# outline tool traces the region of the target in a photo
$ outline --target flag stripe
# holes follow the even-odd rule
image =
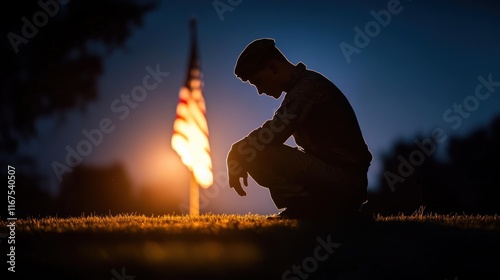
[[[177,106],[173,132],[171,143],[172,147],[179,155],[182,161],[194,175],[197,182],[201,187],[207,188],[213,184],[213,179],[211,153],[209,141],[209,135],[208,124],[206,118],[206,107],[202,88],[203,84],[201,71],[198,67],[199,63],[196,49],[195,40],[192,40],[191,51],[188,73],[186,80],[179,92],[179,100]]]

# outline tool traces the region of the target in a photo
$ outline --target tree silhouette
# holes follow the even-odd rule
[[[73,170],[65,179],[61,185],[59,195],[48,208],[39,210],[44,211],[52,210],[49,214],[61,216],[78,216],[82,214],[90,214],[101,215],[127,213],[135,213],[147,215],[156,215],[173,214],[178,208],[180,201],[178,198],[165,191],[165,186],[143,186],[136,192],[133,191],[132,183],[122,163],[117,163],[107,166],[96,166],[80,165]]]
[[[106,167],[98,167],[81,165],[75,168],[72,173],[69,173],[61,185],[57,205],[57,215],[62,216],[77,216],[83,213],[88,214],[104,215],[109,214],[127,213],[134,209],[134,200],[132,190],[132,186],[124,167],[120,164],[116,164]]]
[[[395,144],[391,152],[383,156],[382,163],[384,167],[379,179],[378,183],[380,187],[380,191],[374,194],[370,194],[369,200],[370,206],[374,208],[376,212],[383,214],[389,214],[401,212],[406,213],[411,212],[418,208],[423,203],[424,193],[424,189],[422,183],[422,173],[424,168],[426,168],[426,161],[417,168],[411,169],[405,167],[401,173],[399,169],[402,164],[401,158],[408,160],[410,155],[416,148],[414,143],[407,143],[402,140],[398,140]],[[405,171],[409,174],[407,177]]]
[[[500,116],[498,116],[489,127],[478,130],[466,137],[462,138],[455,138],[451,140],[448,151],[450,159],[449,163],[450,169],[454,171],[450,181],[457,189],[458,199],[465,211],[474,212],[483,214],[500,213],[500,145]]]
[[[144,15],[156,6],[155,2],[116,0],[87,1],[47,0],[39,1],[13,1],[0,12],[0,28],[2,39],[0,45],[0,72],[1,76],[0,81],[0,163],[16,166],[16,194],[21,206],[17,211],[17,216],[34,216],[51,214],[57,209],[56,200],[43,190],[45,182],[44,177],[37,172],[37,164],[32,158],[17,153],[21,143],[37,136],[36,121],[43,117],[56,116],[60,124],[64,119],[65,113],[73,109],[85,110],[87,104],[98,97],[98,80],[103,70],[103,61],[104,57],[123,45],[135,26],[141,26]]]
[[[54,214],[54,210],[56,209],[55,198],[38,187],[45,182],[45,178],[37,172],[37,165],[34,159],[29,157],[18,157],[15,166],[13,175],[14,187],[8,190],[13,190],[14,192],[12,196],[15,202],[13,215],[9,214],[7,206],[3,209],[2,213],[4,217],[14,216],[19,218],[31,216],[32,217],[44,216]],[[6,167],[12,163],[0,160],[0,165]]]
[[[423,162],[414,168],[409,176],[402,176],[408,169],[402,169],[402,159],[409,159],[411,154],[419,148],[412,142],[398,141],[390,153],[384,156],[383,161],[384,170],[379,179],[380,192],[371,194],[371,210],[383,214],[390,214],[403,213],[410,214],[423,204],[427,211],[437,213],[452,213],[491,214],[500,213],[500,176],[498,172],[500,168],[500,146],[500,115],[492,121],[490,126],[481,128],[462,138],[454,136],[449,138],[447,150],[449,161],[439,160],[433,153],[425,157]],[[423,139],[422,136],[415,139]],[[387,174],[393,174],[388,177]]]
[[[142,4],[137,1],[111,0],[93,1],[78,1],[49,0],[45,1],[12,1],[7,8],[3,9],[0,19],[3,39],[0,48],[1,65],[0,72],[1,76],[0,85],[1,92],[0,101],[2,116],[0,120],[0,152],[11,155],[16,153],[20,142],[37,136],[35,122],[39,117],[56,115],[62,120],[66,111],[75,108],[83,110],[88,102],[97,98],[97,87],[98,79],[103,70],[103,57],[124,44],[131,33],[134,25],[141,25],[145,13],[155,7],[155,3]]]

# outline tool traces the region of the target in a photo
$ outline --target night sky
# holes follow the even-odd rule
[[[382,169],[380,160],[398,139],[415,140],[418,133],[428,138],[434,128],[442,128],[447,135],[466,135],[479,126],[484,126],[499,113],[500,101],[500,81],[500,9],[496,1],[281,1],[220,0],[216,1],[187,1],[163,2],[146,16],[143,26],[135,29],[124,48],[107,57],[97,100],[89,105],[85,113],[73,109],[61,126],[52,118],[41,119],[37,125],[41,135],[23,146],[22,153],[36,156],[41,170],[50,180],[53,193],[57,193],[58,180],[51,166],[54,161],[65,163],[67,145],[74,148],[85,138],[81,131],[98,128],[103,119],[109,119],[115,127],[89,155],[83,158],[83,164],[103,166],[122,161],[137,189],[146,184],[158,186],[187,203],[189,173],[170,146],[179,89],[184,82],[189,54],[189,19],[194,16],[198,21],[198,38],[214,170],[215,182],[207,204],[200,212],[231,213],[275,213],[276,209],[267,190],[250,181],[246,197],[240,197],[221,179],[226,172],[225,157],[231,145],[270,118],[282,101],[258,95],[254,87],[239,80],[232,74],[236,59],[245,46],[254,39],[266,37],[274,38],[277,46],[292,63],[304,62],[308,68],[322,73],[342,90],[353,106],[366,141],[374,157],[369,174],[369,190],[375,191]],[[148,67],[170,73],[126,115],[113,109],[112,103],[121,105],[121,94],[129,94],[134,87],[142,83]],[[493,86],[484,86],[476,93],[477,86],[489,81]],[[347,56],[340,46],[353,52]],[[223,4],[235,6],[224,11]],[[438,145],[441,151],[446,147],[446,142]]]

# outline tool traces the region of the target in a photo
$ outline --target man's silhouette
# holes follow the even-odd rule
[[[367,200],[367,173],[372,157],[362,135],[355,113],[343,93],[329,80],[319,73],[307,69],[303,62],[293,65],[276,47],[273,39],[264,38],[253,41],[245,48],[238,58],[235,68],[235,75],[244,82],[248,82],[256,87],[259,95],[264,94],[278,99],[284,91],[286,94],[279,108],[271,119],[242,139],[232,145],[227,157],[229,184],[240,196],[245,196],[240,179],[246,187],[248,174],[260,185],[269,189],[272,198],[278,209],[287,208],[279,216],[293,218],[301,218],[326,216],[349,217],[358,213],[361,206]],[[283,143],[292,135],[298,147],[292,147]]]

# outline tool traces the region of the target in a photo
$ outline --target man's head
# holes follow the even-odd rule
[[[276,46],[274,40],[269,38],[264,38],[255,40],[246,46],[246,47],[239,56],[237,60],[234,72],[236,76],[244,82],[248,82],[256,87],[259,94],[264,93],[275,98],[279,98],[283,91],[287,91],[287,85],[290,80],[294,65],[292,65]]]

